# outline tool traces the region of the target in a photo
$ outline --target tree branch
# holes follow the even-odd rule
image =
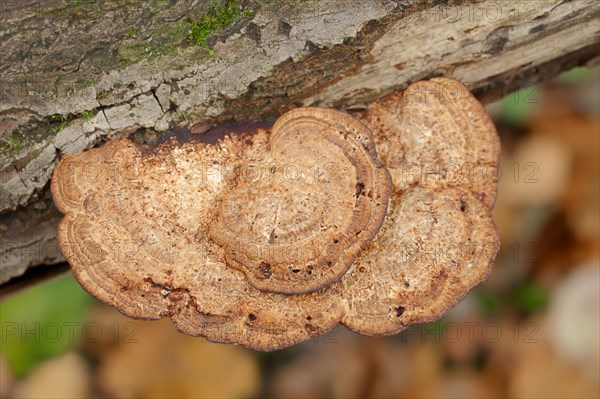
[[[43,253],[55,244],[56,225],[60,217],[48,195],[48,183],[54,166],[63,154],[80,152],[114,136],[155,135],[174,126],[209,125],[233,120],[270,119],[287,110],[304,104],[342,108],[369,102],[417,80],[442,75],[460,79],[485,102],[497,101],[502,94],[552,77],[569,68],[598,60],[600,4],[594,0],[450,1],[444,5],[434,1],[378,1],[361,3],[359,13],[355,2],[324,0],[316,2],[282,2],[247,1],[217,30],[208,32],[201,46],[194,43],[189,27],[215,12],[210,6],[182,0],[165,10],[150,1],[142,7],[135,1],[110,2],[28,1],[1,0],[0,5],[0,50],[6,55],[0,63],[0,285],[36,265],[62,262],[61,255]]]

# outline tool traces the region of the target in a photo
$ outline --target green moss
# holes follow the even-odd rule
[[[11,145],[19,151],[21,148],[20,138],[18,134],[14,133],[10,136]]]
[[[93,85],[95,82],[94,80],[90,79],[83,79],[79,80],[75,83],[74,88],[76,90],[82,90]]]
[[[180,110],[182,111],[178,111],[177,114],[178,118],[182,120],[185,119],[186,121],[189,117],[189,112],[186,110]]]
[[[84,6],[90,4],[94,4],[95,2],[95,0],[70,0],[69,3],[70,6],[75,7],[79,7]]]
[[[47,12],[53,15],[53,17],[64,18],[78,17],[96,18],[102,13],[102,9],[96,0],[70,0],[57,7],[51,8],[43,12],[37,14],[38,17],[43,18]]]
[[[131,27],[124,34],[121,45],[117,49],[120,59],[121,66],[125,67],[144,60],[152,61],[161,56],[173,54],[179,49],[194,45],[198,45],[212,52],[207,40],[210,35],[230,25],[239,18],[253,15],[253,10],[241,10],[238,6],[238,2],[234,0],[218,1],[213,0],[205,13],[199,17],[175,22],[167,22],[150,32],[143,33],[138,27]],[[149,3],[150,7],[147,12],[151,13],[155,7],[162,7],[159,0]]]
[[[62,122],[58,125],[52,128],[52,132],[55,133],[57,133],[64,129],[68,124],[68,122],[64,121],[66,122]]]
[[[10,145],[13,153],[15,154],[20,152],[22,148],[21,139],[21,138],[17,133],[13,133],[10,137]]]
[[[47,143],[49,139],[53,136],[53,132],[49,129],[47,125],[39,125],[30,129],[26,129],[22,132],[13,132],[9,135],[0,138],[0,156],[4,160],[26,153],[29,159],[37,158],[40,154],[39,150],[32,149],[33,146],[36,146],[41,143]]]
[[[96,110],[87,110],[86,111],[82,111],[80,114],[79,112],[79,116],[86,121],[90,120],[94,117],[95,117],[98,111]]]
[[[182,22],[176,23],[166,23],[162,25],[147,39],[140,38],[140,30],[136,28],[129,29],[125,34],[126,40],[119,46],[118,51],[122,64],[126,66],[136,63],[144,59],[153,60],[161,56],[171,54],[177,51],[183,45],[186,40],[186,24]]]
[[[8,140],[4,139],[5,140],[0,141],[0,155],[6,157],[10,157],[20,153],[23,148],[23,137],[16,133],[12,133],[8,138]]]
[[[154,9],[164,7],[166,4],[167,6],[167,0],[151,0],[149,4],[150,8]]]
[[[64,129],[68,124],[68,120],[71,119],[71,115],[67,114],[55,114],[50,117],[51,121],[60,122],[60,123],[52,128],[52,133],[57,133]]]
[[[108,97],[110,93],[111,92],[107,90],[103,90],[98,93],[96,97],[98,101],[99,100],[104,99]]]
[[[63,122],[68,120],[69,118],[69,114],[54,114],[56,115],[52,115],[51,118],[52,120],[59,121]]]
[[[86,110],[81,112],[77,114],[55,114],[50,117],[50,121],[51,125],[54,124],[56,125],[51,128],[52,132],[56,134],[64,129],[73,119],[80,118],[86,121],[91,120],[97,114],[98,110],[92,109],[94,110]],[[58,122],[58,124],[54,123]]]
[[[209,12],[197,20],[189,22],[189,30],[188,37],[193,43],[205,48],[211,50],[206,40],[210,34],[226,27],[235,21],[240,17],[249,16],[253,13],[251,10],[240,11],[235,0],[228,0],[226,4],[222,7],[217,7],[215,2],[211,4]]]
[[[137,27],[131,27],[126,31],[125,36],[126,38],[130,39],[136,37],[140,34],[140,29]]]
[[[11,156],[11,148],[10,144],[4,141],[0,141],[0,156],[3,158],[7,158]]]

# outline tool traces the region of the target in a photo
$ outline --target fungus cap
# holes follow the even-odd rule
[[[495,173],[480,174],[453,168],[456,164],[473,166],[476,171],[497,166],[500,142],[485,110],[460,82],[439,78],[413,84],[403,93],[392,93],[352,116],[335,110],[299,109],[283,115],[270,131],[262,130],[253,135],[226,136],[213,145],[194,141],[183,143],[168,142],[150,150],[123,139],[114,140],[97,149],[63,157],[54,171],[51,188],[56,204],[65,215],[59,227],[58,242],[78,281],[88,292],[131,317],[149,319],[170,317],[179,331],[218,342],[235,343],[259,350],[271,350],[289,346],[328,332],[339,322],[358,332],[371,335],[392,335],[412,324],[439,319],[473,287],[488,277],[499,243],[491,215],[496,193]],[[251,251],[232,253],[231,246],[252,243],[269,247],[281,240],[291,249],[293,262],[272,262],[269,279],[262,279]],[[324,168],[317,168],[316,179],[275,181],[273,177],[289,163],[308,171],[316,160],[321,165],[332,160],[342,173],[338,181],[324,183]],[[339,236],[344,238],[342,252],[308,254],[316,265],[309,274],[308,262],[298,262],[298,251],[306,250],[306,236],[324,247]],[[265,179],[245,181],[242,174],[252,165],[268,166]],[[308,198],[319,199],[312,205]]]
[[[269,154],[259,162],[259,169],[248,179],[241,175],[236,187],[221,200],[215,221],[211,223],[209,235],[220,246],[225,248],[228,264],[243,271],[252,285],[262,291],[286,293],[300,293],[318,290],[340,279],[350,266],[358,254],[376,235],[385,217],[391,186],[390,174],[377,159],[372,133],[361,123],[342,111],[308,107],[289,111],[277,120],[270,135]]]

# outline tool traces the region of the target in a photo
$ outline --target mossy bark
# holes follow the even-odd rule
[[[59,254],[46,255],[43,243],[53,246],[55,226],[60,216],[48,196],[48,184],[53,167],[63,154],[80,152],[116,136],[152,137],[177,126],[187,127],[253,119],[271,119],[289,109],[307,104],[341,108],[366,103],[417,80],[442,75],[462,79],[485,103],[498,99],[501,94],[546,79],[572,67],[597,60],[598,54],[600,4],[594,0],[454,1],[300,1],[219,0],[200,4],[191,0],[113,1],[72,0],[30,1],[2,0],[0,4],[0,161],[0,284],[32,266],[63,261]],[[40,219],[50,227],[38,230]]]

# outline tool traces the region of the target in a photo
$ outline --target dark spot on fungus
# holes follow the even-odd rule
[[[356,198],[358,198],[362,193],[365,187],[364,183],[363,182],[360,182],[356,183]]]
[[[299,273],[300,271],[300,269],[295,268],[291,270],[293,271],[291,272],[295,273]]]
[[[251,321],[252,321],[256,320],[257,316],[251,313],[248,315],[248,319]]]
[[[259,266],[259,270],[262,275],[266,278],[267,278],[271,277],[272,273],[272,269],[270,264],[266,262],[261,262]]]
[[[307,323],[306,325],[305,323],[305,328],[309,333],[313,333],[319,329],[315,326],[309,323]]]
[[[461,212],[465,212],[466,210],[466,202],[463,196],[460,201],[460,210]]]
[[[400,307],[396,307],[395,310],[396,317],[398,317],[402,316],[405,310],[406,309],[402,306],[398,306]]]

